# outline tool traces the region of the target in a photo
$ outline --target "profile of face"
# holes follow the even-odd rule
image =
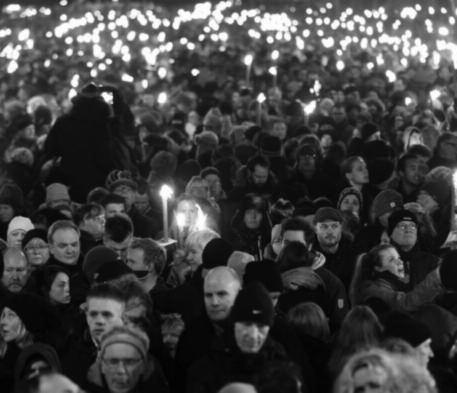
[[[342,233],[342,226],[341,222],[328,220],[326,221],[316,223],[315,229],[318,242],[324,248],[332,248],[338,246],[341,239]]]
[[[101,371],[104,377],[110,393],[128,393],[134,391],[139,382],[144,372],[145,366],[144,361],[139,352],[136,348],[129,344],[123,343],[115,343],[108,346],[104,352],[101,364]]]
[[[375,366],[370,366],[366,365],[368,366],[358,368],[353,374],[354,388],[353,392],[364,393],[381,393],[385,392],[384,387],[386,383],[388,378],[387,374],[383,368]]]
[[[248,209],[244,212],[243,221],[245,225],[248,229],[255,230],[257,230],[260,226],[261,225],[263,216],[261,212],[260,212],[256,209],[252,208]]]
[[[52,241],[50,245],[50,252],[54,257],[55,259],[64,264],[71,265],[76,265],[78,261],[80,254],[80,238],[78,233],[72,228],[63,228],[55,231],[52,237]]]
[[[124,198],[126,206],[127,206],[127,210],[130,210],[130,207],[134,204],[136,196],[136,191],[129,186],[124,184],[120,185],[113,190],[113,193],[120,196]]]
[[[387,271],[391,273],[399,278],[404,278],[405,276],[404,264],[400,257],[398,251],[394,247],[390,247],[381,251],[379,255],[380,261],[381,266],[374,267],[375,269],[381,272]]]
[[[395,227],[391,235],[391,239],[403,249],[409,250],[414,247],[417,241],[417,235],[418,231],[417,224],[412,221],[400,221]]]
[[[39,238],[33,238],[25,245],[24,252],[28,261],[32,267],[36,267],[44,265],[48,260],[50,256],[49,245],[43,239]]]
[[[28,280],[30,273],[30,271],[27,260],[24,254],[17,250],[10,250],[3,255],[4,267],[3,274],[1,278],[1,282],[6,289],[11,292],[16,293],[20,292],[25,286]]]
[[[100,238],[104,234],[105,228],[105,211],[98,211],[90,214],[83,220],[84,224],[84,229],[91,234],[96,238]]]
[[[346,173],[346,177],[350,183],[350,184],[354,185],[361,186],[369,182],[369,174],[367,166],[365,162],[361,157],[352,163],[352,167],[350,172]]]
[[[224,271],[219,271],[216,273],[210,273],[210,275],[205,278],[204,287],[204,301],[207,314],[210,320],[216,322],[224,320],[229,316],[230,312],[240,288],[240,284],[231,275]]]
[[[49,292],[49,298],[51,303],[58,304],[66,304],[70,303],[71,299],[70,294],[70,279],[68,275],[64,272],[60,272],[56,274],[56,275],[51,285]]]
[[[7,241],[8,247],[20,249],[22,244],[22,239],[24,238],[26,231],[22,229],[16,229],[7,233]]]
[[[0,222],[4,223],[8,223],[14,216],[15,215],[14,210],[11,205],[5,204],[0,203]]]
[[[255,354],[259,352],[262,348],[268,336],[270,328],[268,325],[264,325],[252,322],[244,321],[246,322],[236,322],[234,326],[234,330],[235,340],[237,345],[241,352],[248,354]]]
[[[198,210],[197,206],[193,201],[187,200],[183,200],[178,203],[176,209],[175,214],[184,217],[183,222],[185,228],[188,228],[194,226],[197,220],[198,214]]]
[[[2,339],[7,343],[15,341],[19,341],[26,333],[26,329],[23,323],[19,317],[14,311],[7,307],[4,307],[1,313],[0,318],[0,334]]]
[[[347,194],[342,200],[340,204],[340,210],[343,211],[350,212],[358,216],[360,215],[360,208],[361,208],[359,199],[356,195],[352,194]]]
[[[102,336],[108,331],[115,326],[119,326],[123,324],[123,316],[125,305],[122,303],[114,299],[102,298],[89,298],[86,305],[86,321],[92,338],[95,342],[99,343]]]

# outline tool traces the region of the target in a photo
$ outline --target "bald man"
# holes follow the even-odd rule
[[[179,385],[177,390],[181,392],[185,391],[186,372],[192,363],[208,353],[213,343],[223,335],[227,322],[228,317],[237,295],[241,288],[241,281],[234,269],[224,266],[219,266],[208,271],[204,279],[204,300],[206,313],[200,317],[193,320],[186,327],[179,340],[175,359],[176,363],[177,375],[176,381]]]
[[[24,253],[18,249],[14,248],[8,248],[3,255],[3,268],[1,282],[4,289],[9,292],[18,293],[22,291],[26,285],[30,275],[30,267],[28,262]]]

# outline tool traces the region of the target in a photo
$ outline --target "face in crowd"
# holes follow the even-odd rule
[[[64,264],[69,265],[76,265],[80,256],[80,238],[78,232],[72,228],[63,228],[55,231],[52,237],[52,241],[50,245],[50,252],[54,257],[58,261]]]
[[[1,280],[2,284],[8,291],[12,292],[17,293],[23,290],[27,283],[28,279],[30,275],[30,270],[28,262],[24,254],[20,251],[16,249],[10,249],[5,252],[3,257],[4,267],[2,276]]]
[[[101,337],[114,326],[119,326],[123,324],[123,316],[125,305],[122,303],[114,299],[104,298],[88,298],[86,306],[86,319],[90,334],[92,338],[96,343],[100,343]]]
[[[234,327],[235,339],[237,345],[241,352],[248,354],[255,354],[259,352],[263,346],[267,338],[270,328],[269,326],[253,322],[244,321],[246,322],[236,322]]]

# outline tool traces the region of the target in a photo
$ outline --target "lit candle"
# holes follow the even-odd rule
[[[273,66],[269,68],[269,72],[273,77],[273,84],[275,88],[277,85],[277,68],[274,66]]]
[[[258,107],[257,118],[257,122],[260,126],[261,125],[262,115],[262,105],[264,101],[265,103],[266,98],[265,94],[261,92],[257,97]]]
[[[167,185],[163,185],[160,190],[159,194],[162,199],[163,221],[164,242],[168,242],[169,238],[168,217],[168,199],[170,199],[173,194],[173,192],[172,188]]]
[[[246,67],[246,83],[248,87],[250,84],[250,78],[251,68],[253,61],[253,55],[251,54],[247,54],[244,58],[244,60],[243,61]]]

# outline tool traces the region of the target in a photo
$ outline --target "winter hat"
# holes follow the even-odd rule
[[[61,365],[59,357],[55,349],[51,346],[47,344],[41,343],[34,343],[30,345],[25,347],[20,353],[17,359],[15,368],[14,372],[15,378],[15,383],[19,384],[21,380],[25,377],[24,373],[26,370],[26,366],[29,365],[32,359],[40,358],[46,361],[50,366],[52,371],[61,373]]]
[[[99,265],[98,269],[94,272],[93,277],[95,283],[102,283],[120,278],[121,277],[129,274],[133,274],[132,269],[125,264],[121,259],[115,259],[117,260],[109,261],[105,262]]]
[[[375,220],[386,213],[390,213],[401,208],[403,205],[403,198],[401,194],[394,190],[390,189],[387,189],[380,192],[375,198],[372,204],[372,211]]]
[[[10,182],[5,182],[0,188],[0,204],[10,205],[15,211],[19,210],[23,207],[24,201],[23,193],[20,187],[16,183]]]
[[[364,140],[368,139],[371,136],[377,132],[381,130],[379,128],[376,124],[372,123],[365,123],[361,128],[360,132],[361,134],[361,139]]]
[[[353,195],[357,197],[360,206],[362,206],[363,201],[363,197],[361,192],[357,189],[353,187],[346,187],[341,191],[339,195],[337,204],[337,208],[340,209],[341,205],[342,202],[345,197],[349,195]]]
[[[26,217],[20,216],[15,216],[10,222],[8,226],[7,233],[8,234],[9,234],[14,231],[20,229],[26,232],[30,230],[34,229],[34,226],[30,219]]]
[[[252,282],[243,288],[238,294],[233,306],[231,313],[231,318],[233,322],[251,322],[258,323],[263,325],[272,326],[274,318],[274,309],[272,301],[268,292],[262,284],[258,282]]]
[[[452,250],[443,255],[442,262],[440,266],[440,275],[441,281],[444,287],[448,289],[457,290],[457,250]]]
[[[109,191],[113,192],[118,186],[125,185],[135,190],[136,190],[138,186],[132,175],[130,171],[126,170],[112,170],[108,175],[105,182],[106,187]]]
[[[414,222],[417,227],[418,223],[417,216],[412,212],[405,209],[401,209],[401,210],[396,211],[391,214],[388,220],[388,232],[389,236],[390,236],[397,225],[398,224],[403,221]]]
[[[221,238],[214,238],[207,243],[203,250],[202,255],[202,267],[205,269],[211,269],[218,266],[226,266],[229,258],[235,249],[231,246],[228,242]]]
[[[28,243],[30,241],[35,238],[38,238],[42,240],[46,243],[48,242],[47,235],[47,231],[43,229],[39,228],[35,228],[28,231],[26,233],[22,241],[22,248],[24,249]]]
[[[196,134],[195,140],[198,145],[203,145],[208,146],[217,147],[219,143],[219,139],[217,135],[212,131],[204,131],[197,135]]]
[[[384,325],[385,329],[383,334],[387,337],[396,337],[404,340],[414,347],[418,346],[431,337],[431,332],[427,325],[405,313],[397,311],[392,311],[386,318]]]
[[[261,139],[259,144],[260,152],[264,155],[268,157],[276,157],[281,155],[281,149],[282,145],[280,139],[274,136],[268,135],[264,135]]]
[[[52,315],[52,311],[47,303],[41,298],[33,294],[21,292],[23,293],[13,293],[9,294],[2,299],[0,311],[7,307],[16,313],[21,320],[28,331],[33,334],[42,333],[46,333],[47,328],[59,325],[55,315]]]
[[[337,209],[330,207],[320,207],[316,212],[314,216],[313,223],[316,224],[320,222],[329,221],[336,221],[342,223],[344,219],[342,213]]]
[[[108,262],[113,262],[119,258],[117,253],[113,250],[105,246],[100,245],[93,248],[89,250],[85,256],[82,266],[82,270],[85,276],[89,282],[94,282],[94,275],[102,265]]]
[[[278,267],[277,263],[271,260],[264,260],[259,262],[252,262],[247,264],[244,275],[243,280],[244,285],[251,283],[256,281],[261,283],[269,292],[283,292],[283,284],[280,271]]]
[[[46,187],[46,204],[48,204],[54,201],[69,201],[71,200],[70,196],[68,192],[68,188],[64,184],[58,183],[52,183]]]
[[[99,355],[102,359],[108,346],[120,343],[130,345],[136,349],[144,362],[148,357],[149,343],[149,339],[146,334],[142,331],[138,329],[130,327],[124,326],[115,326],[106,333],[102,337],[100,345],[100,350]]]
[[[371,161],[368,161],[368,169],[370,176],[370,182],[375,185],[378,185],[385,182],[391,178],[395,170],[395,166],[393,160],[385,158],[377,158]]]

